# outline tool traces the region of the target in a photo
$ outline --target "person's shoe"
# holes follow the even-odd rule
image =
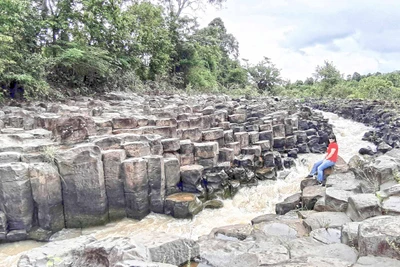
[[[311,174],[309,174],[305,177],[308,178],[312,178],[314,176]]]

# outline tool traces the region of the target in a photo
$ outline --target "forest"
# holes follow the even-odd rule
[[[379,99],[393,99],[400,96],[400,72],[366,74],[362,75],[356,72],[345,77],[335,66],[333,62],[326,61],[315,68],[315,72],[303,81],[292,82],[281,76],[281,72],[269,57],[264,56],[260,62],[253,63],[239,57],[239,42],[229,31],[220,18],[215,18],[205,27],[200,27],[194,14],[201,12],[207,5],[217,7],[222,6],[225,0],[164,0],[152,1],[130,0],[0,0],[0,85],[5,93],[0,98],[7,97],[7,90],[23,88],[25,98],[34,99],[54,99],[78,95],[94,95],[114,90],[149,92],[224,93],[234,95],[256,95],[263,94],[296,97],[325,97]]]

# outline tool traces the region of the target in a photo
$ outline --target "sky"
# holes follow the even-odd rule
[[[332,62],[345,76],[357,72],[364,74],[378,72],[389,72],[400,69],[400,0],[394,0],[240,0],[227,0],[222,9],[208,8],[203,12],[197,14],[201,26],[206,26],[213,18],[220,17],[223,21],[228,32],[234,35],[239,43],[240,58],[248,59],[252,63],[256,63],[262,60],[264,56],[269,57],[272,61],[281,71],[282,76],[293,81],[311,77],[317,65],[322,65],[325,60]]]

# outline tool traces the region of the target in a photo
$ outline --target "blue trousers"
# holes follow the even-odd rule
[[[335,162],[328,160],[320,160],[314,164],[312,169],[310,173],[312,175],[316,175],[314,174],[318,173],[317,178],[318,181],[321,182],[323,181],[323,171],[327,168],[332,166],[335,165]]]

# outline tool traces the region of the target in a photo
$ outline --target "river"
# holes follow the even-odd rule
[[[299,191],[300,182],[308,173],[313,163],[317,160],[322,159],[323,154],[299,154],[299,158],[296,161],[296,167],[290,169],[290,173],[284,180],[270,181],[260,181],[257,187],[242,188],[233,199],[224,201],[224,207],[220,209],[206,209],[192,219],[178,220],[168,216],[152,213],[142,220],[138,221],[130,219],[126,219],[99,227],[95,227],[82,230],[81,234],[86,235],[92,235],[98,239],[114,236],[133,236],[139,233],[144,233],[154,235],[161,235],[164,233],[174,234],[178,236],[195,239],[202,235],[209,234],[213,228],[221,226],[236,224],[248,224],[254,218],[260,215],[271,213],[275,213],[275,204],[282,201],[285,198]],[[335,133],[339,147],[339,154],[347,163],[352,156],[356,155],[361,147],[374,146],[373,144],[361,140],[363,134],[372,129],[362,124],[341,118],[334,114],[323,112],[324,117],[329,119]],[[0,266],[5,267],[16,266],[19,258],[23,253],[44,244],[33,241],[25,241],[8,244],[4,244],[0,245]]]

